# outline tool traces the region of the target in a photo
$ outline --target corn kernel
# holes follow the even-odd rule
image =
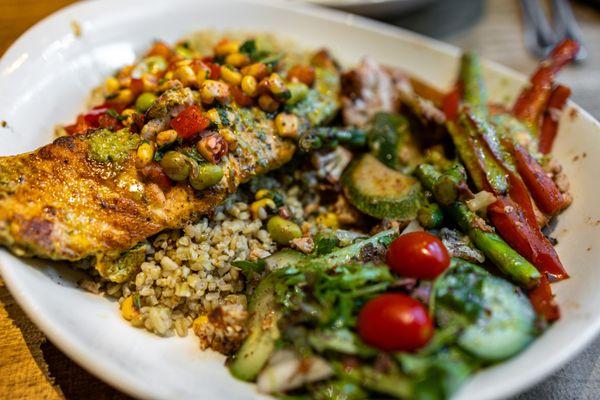
[[[122,121],[120,121],[124,124],[122,125],[129,126],[133,123],[133,118],[131,117],[135,114],[135,110],[131,109],[126,109],[121,113]]]
[[[142,166],[148,165],[153,159],[155,150],[154,151],[154,147],[151,143],[145,142],[138,147],[137,151],[137,155],[138,163]]]
[[[268,216],[266,213],[266,207],[271,208],[272,210],[276,209],[276,206],[272,199],[266,198],[253,202],[250,206],[250,211],[254,219],[257,219],[262,216],[263,217],[259,219],[264,219]],[[265,210],[265,212],[261,212],[261,210]]]
[[[336,214],[331,212],[327,212],[329,213],[322,214],[316,217],[316,223],[324,227],[333,229],[337,229],[339,226],[338,218]]]
[[[210,69],[204,66],[201,66],[196,74],[196,81],[198,85],[201,85],[204,81],[208,79],[210,75]]]
[[[268,86],[271,92],[276,95],[280,95],[284,93],[288,90],[282,78],[276,73],[272,73],[269,77],[267,83],[268,81]]]
[[[242,67],[246,65],[250,62],[250,58],[246,54],[240,53],[233,53],[228,55],[225,59],[225,63],[234,67],[238,68]]]
[[[173,79],[174,75],[174,72],[172,71],[167,71],[164,76],[164,78],[167,80],[169,80]]]
[[[111,101],[117,104],[124,105],[130,104],[134,99],[134,95],[132,91],[129,89],[123,89],[117,92],[117,96],[112,99]]]
[[[223,137],[228,144],[229,149],[234,150],[236,149],[238,144],[236,135],[234,134],[232,130],[227,128],[224,128],[219,130],[219,134]]]
[[[121,303],[120,308],[121,314],[123,318],[129,321],[131,321],[135,316],[139,315],[139,310],[135,307],[134,302],[133,296],[129,296]]]
[[[223,82],[209,79],[202,83],[200,93],[202,102],[206,104],[212,104],[216,100],[223,103],[229,101],[230,97],[230,93],[229,88],[227,84]]]
[[[259,96],[258,102],[261,109],[266,112],[274,112],[278,109],[279,105],[280,104],[276,101],[270,96],[266,94]]]
[[[173,130],[174,129],[170,129],[158,133],[156,137],[156,141],[157,145],[161,147],[172,143],[176,140],[178,136],[177,131]]]
[[[181,81],[183,85],[187,86],[192,84],[196,82],[196,75],[193,70],[189,65],[185,66],[181,66],[176,69],[174,73],[174,78],[179,80]]]
[[[256,78],[250,75],[245,75],[247,76],[244,76],[241,82],[241,87],[244,93],[248,95],[249,96],[254,97],[257,93],[257,82]]]
[[[259,80],[265,77],[268,73],[268,68],[264,63],[259,62],[252,64],[241,69],[242,74],[252,76]]]
[[[158,80],[155,75],[153,75],[149,73],[144,73],[141,78],[142,80],[143,86],[143,90],[146,92],[153,92],[157,90],[158,86]]]
[[[218,126],[221,126],[221,119],[217,109],[213,108],[212,108],[206,112],[206,115],[212,123]]]
[[[119,81],[114,77],[110,77],[106,79],[104,86],[106,92],[108,93],[112,93],[118,90],[120,86]]]
[[[192,64],[192,60],[190,59],[185,59],[177,61],[176,60],[175,65],[176,67],[189,66]]]
[[[223,40],[217,44],[214,48],[214,52],[216,56],[226,56],[230,54],[236,53],[239,51],[240,43],[236,41]]]
[[[242,75],[237,71],[228,66],[221,66],[220,71],[221,69],[221,78],[226,82],[233,85],[239,85],[242,80]]]
[[[275,119],[275,124],[278,134],[283,137],[289,137],[294,138],[297,136],[299,123],[297,115],[286,113],[279,113]]]
[[[269,196],[271,192],[269,189],[261,189],[257,191],[255,195],[255,199],[258,200],[265,198]]]
[[[206,315],[200,315],[193,321],[192,326],[195,332],[200,326],[201,326],[209,322],[208,316]]]

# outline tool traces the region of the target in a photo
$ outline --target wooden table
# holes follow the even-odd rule
[[[0,399],[127,399],[128,397],[105,384],[82,369],[51,344],[23,313],[0,279],[0,328],[3,338],[0,342]],[[517,4],[510,0],[490,0],[484,3],[476,0],[455,0],[463,5],[477,3],[477,7],[458,7],[450,0],[439,2],[437,13],[441,15],[459,10],[459,16],[473,22],[469,28],[457,33],[448,34],[437,26],[435,31],[427,32],[454,44],[479,51],[483,56],[498,61],[523,72],[530,72],[537,63],[525,51],[522,42]],[[553,399],[594,399],[600,397],[600,339],[582,354],[560,371],[538,386],[518,397],[522,400]],[[560,79],[573,88],[575,100],[594,115],[600,118],[600,13],[584,6],[576,6],[576,13],[590,48],[590,56],[586,64],[567,70]],[[0,0],[0,55],[27,28],[51,12],[72,2],[72,0]],[[417,21],[423,14],[415,14],[409,21]],[[482,17],[478,19],[477,14],[473,11],[482,10]],[[389,21],[403,24],[406,20]],[[456,24],[457,18],[450,21]]]

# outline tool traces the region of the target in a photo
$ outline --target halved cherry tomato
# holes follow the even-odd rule
[[[379,296],[365,304],[358,315],[358,332],[363,341],[372,346],[385,351],[413,351],[425,345],[430,339],[434,331],[433,324],[425,307],[418,301],[404,294],[388,293]]]
[[[200,108],[196,105],[191,105],[179,113],[171,122],[171,127],[176,130],[179,136],[184,139],[190,138],[196,134],[201,132],[209,126],[210,120],[205,116],[203,114]]]
[[[426,232],[412,232],[400,236],[393,241],[388,250],[386,257],[386,261],[388,265],[393,271],[402,276],[423,279],[434,279],[446,269],[450,264],[450,258],[447,250],[441,241],[435,236]]]

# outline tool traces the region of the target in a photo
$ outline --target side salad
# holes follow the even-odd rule
[[[256,382],[259,391],[288,399],[354,399],[377,398],[442,399],[450,397],[468,377],[477,371],[518,354],[560,316],[549,283],[568,277],[544,227],[572,202],[564,184],[557,178],[560,172],[549,153],[557,130],[557,118],[569,95],[569,90],[554,83],[554,75],[577,54],[577,43],[566,40],[541,65],[511,110],[488,102],[478,57],[473,53],[464,54],[456,87],[448,94],[441,94],[419,82],[402,77],[393,82],[401,107],[371,112],[363,88],[352,84],[365,70],[356,69],[345,75],[345,125],[308,130],[297,140],[305,157],[345,158],[341,165],[329,162],[329,173],[340,174],[339,188],[353,209],[368,221],[346,230],[334,227],[310,234],[310,247],[298,246],[299,234],[283,236],[280,251],[258,261],[237,261],[247,280],[249,301],[245,340],[227,363],[232,374],[242,380]]]

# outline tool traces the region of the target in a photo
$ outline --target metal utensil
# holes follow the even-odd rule
[[[576,57],[576,61],[583,61],[587,56],[588,52],[583,40],[583,36],[574,16],[570,5],[567,0],[551,0],[551,7],[554,27],[552,27],[547,17],[539,0],[519,0],[523,11],[523,29],[525,45],[530,52],[540,59],[547,57],[551,50],[559,43],[565,39],[569,38],[577,41],[580,45],[580,49]]]

